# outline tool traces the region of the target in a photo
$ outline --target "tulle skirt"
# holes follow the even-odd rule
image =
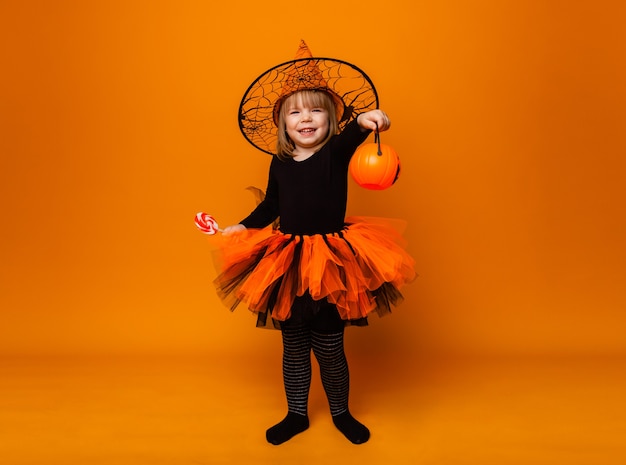
[[[219,275],[214,282],[219,297],[233,311],[241,302],[258,315],[257,326],[278,328],[283,321],[306,317],[305,313],[315,313],[319,307],[316,303],[335,305],[341,318],[346,324],[365,325],[369,314],[374,311],[381,316],[391,311],[392,306],[397,306],[403,299],[400,288],[415,278],[414,261],[405,249],[405,242],[402,236],[403,222],[381,218],[347,217],[343,231],[321,235],[300,235],[286,234],[270,227],[262,229],[249,229],[238,234],[223,236],[223,241],[215,257]]]

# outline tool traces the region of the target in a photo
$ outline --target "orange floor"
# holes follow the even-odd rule
[[[351,404],[353,413],[372,429],[371,441],[358,447],[347,442],[331,423],[316,371],[310,405],[311,428],[282,446],[271,446],[264,441],[264,430],[285,413],[278,363],[259,365],[266,358],[259,355],[232,359],[224,355],[219,361],[209,356],[131,358],[127,357],[55,357],[7,358],[0,359],[0,463],[7,465],[44,464],[118,465],[291,464],[330,464],[531,465],[602,465],[626,463],[626,359],[559,358],[468,360],[433,358],[413,361],[408,370],[384,360],[363,360],[351,356],[352,385]]]

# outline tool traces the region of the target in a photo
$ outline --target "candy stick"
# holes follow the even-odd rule
[[[208,214],[203,212],[198,212],[195,217],[195,224],[201,232],[209,235],[213,235],[217,232],[223,232],[223,230],[218,227],[218,224],[214,217]]]

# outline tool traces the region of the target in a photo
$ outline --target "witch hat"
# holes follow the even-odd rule
[[[244,94],[239,109],[239,126],[245,138],[258,149],[272,155],[276,153],[278,114],[285,99],[294,93],[303,90],[317,90],[327,92],[334,101],[340,131],[350,121],[361,113],[378,108],[378,98],[376,90],[371,80],[361,69],[347,62],[331,58],[313,57],[306,43],[302,40],[293,60],[280,64],[266,71],[253,81]]]

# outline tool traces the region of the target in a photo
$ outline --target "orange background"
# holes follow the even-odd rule
[[[406,289],[406,302],[392,316],[351,332],[352,343],[367,353],[402,350],[411,353],[623,353],[626,349],[626,166],[625,7],[621,2],[464,1],[317,2],[306,7],[281,0],[274,2],[4,2],[0,7],[0,151],[0,196],[3,224],[0,234],[0,352],[5,354],[135,352],[261,351],[276,338],[260,336],[245,308],[231,314],[217,300],[210,282],[215,275],[210,256],[217,239],[200,235],[192,223],[196,211],[208,211],[224,225],[239,221],[255,204],[246,186],[265,187],[269,157],[255,150],[239,133],[236,117],[239,100],[249,83],[268,67],[291,58],[303,37],[315,54],[348,60],[365,70],[375,83],[394,127],[382,137],[400,153],[403,170],[399,182],[386,192],[369,192],[352,183],[349,213],[405,218],[409,224],[407,235],[421,277]]]

